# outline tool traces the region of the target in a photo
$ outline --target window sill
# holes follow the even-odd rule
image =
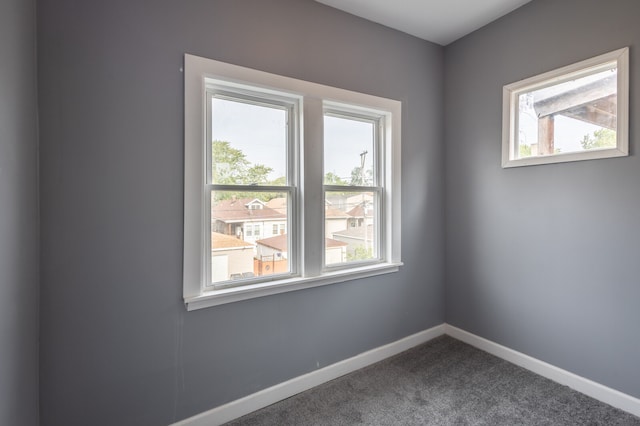
[[[218,290],[207,291],[198,296],[185,298],[185,304],[188,311],[250,299],[326,285],[357,279],[397,272],[402,263],[381,263],[383,264],[370,265],[358,268],[325,273],[321,276],[311,277],[299,277],[273,282],[262,283]]]

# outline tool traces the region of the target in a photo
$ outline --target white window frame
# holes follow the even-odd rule
[[[185,162],[183,295],[187,309],[192,310],[253,298],[395,272],[401,265],[401,102],[277,75],[209,59],[185,54]],[[260,93],[264,95],[298,100],[294,167],[292,180],[294,188],[289,203],[289,256],[292,273],[286,277],[260,277],[242,286],[214,289],[206,285],[207,265],[211,256],[207,251],[208,244],[206,209],[210,209],[205,190],[206,182],[207,86],[212,84],[227,88]],[[323,142],[324,111],[335,107],[344,108],[363,115],[383,117],[384,122],[379,177],[383,192],[379,222],[384,235],[380,242],[379,260],[374,263],[358,264],[335,270],[324,268],[324,227]]]
[[[554,70],[504,86],[503,91],[502,165],[505,168],[597,159],[628,156],[629,55],[629,48],[626,47]],[[548,154],[549,155],[518,158],[518,117],[519,105],[518,100],[520,94],[541,89],[606,70],[613,62],[617,66],[617,143],[615,148],[590,150],[586,151]]]

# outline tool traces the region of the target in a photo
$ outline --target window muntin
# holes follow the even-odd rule
[[[400,138],[401,102],[391,100],[293,79],[185,54],[185,146],[184,299],[189,310],[261,296],[394,272],[401,266],[400,239]],[[233,178],[224,182],[216,172],[228,172],[232,163],[213,153],[214,130],[213,109],[226,102],[276,111],[286,111],[286,146],[282,155],[286,156],[285,175],[272,176],[266,180]],[[372,169],[369,180],[361,179],[366,186],[349,185],[323,186],[323,125],[325,114],[329,109],[349,118],[376,124],[376,141],[364,160]],[[273,236],[274,223],[260,222],[260,239],[255,239],[257,221],[244,221],[222,235],[237,239],[244,239],[250,229],[254,259],[270,237],[286,238],[285,249],[273,254],[273,260],[286,260],[288,272],[275,269],[271,262],[268,276],[265,262],[262,269],[232,271],[228,253],[214,252],[217,228],[212,211],[215,203],[234,197],[245,200],[247,214],[259,214],[272,208],[287,218],[278,224],[279,235]],[[375,198],[377,251],[374,260],[346,263],[346,243],[327,242],[324,233],[324,205],[331,191],[371,195]],[[260,162],[275,170],[274,163],[247,156],[251,165]],[[326,259],[328,264],[345,263],[336,268],[324,268]],[[269,145],[272,150],[282,152],[281,145]],[[334,260],[329,259],[324,249],[330,250]],[[213,267],[224,262],[225,255],[227,267]],[[231,137],[215,134],[221,140]]]
[[[503,143],[503,167],[510,167],[611,157],[628,155],[628,49],[626,48],[505,86],[504,90]]]

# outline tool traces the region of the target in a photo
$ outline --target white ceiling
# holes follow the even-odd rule
[[[525,4],[532,0],[315,0],[322,3],[344,11],[435,43],[446,45],[466,35]]]

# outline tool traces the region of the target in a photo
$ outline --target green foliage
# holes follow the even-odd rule
[[[522,144],[524,145],[519,145],[519,158],[531,157],[532,155],[531,145],[526,145]]]
[[[594,131],[592,135],[588,134],[584,136],[581,142],[582,148],[586,150],[602,148],[611,148],[615,147],[617,143],[616,136],[616,132],[609,129],[603,128],[598,130]]]
[[[341,178],[334,173],[333,172],[329,172],[325,174],[324,180],[324,184],[327,185],[347,185],[347,182],[346,182]]]
[[[517,158],[524,158],[531,157],[532,155],[532,146],[523,144],[524,145],[519,145],[519,157]],[[561,148],[555,148],[553,153],[562,153]]]
[[[258,164],[248,169],[245,176],[244,180],[245,182],[253,185],[258,184],[269,184],[268,179],[267,180],[268,175],[273,169],[262,164]]]
[[[284,176],[280,176],[282,177],[279,177],[270,182],[270,185],[274,185],[281,186],[286,185],[286,177]]]
[[[366,260],[373,258],[373,253],[372,248],[366,248],[363,246],[358,246],[352,251],[347,252],[347,261]]]
[[[366,170],[363,177],[363,175],[361,167],[355,167],[351,172],[351,176],[349,184],[357,186],[363,186],[371,184],[373,180],[373,175],[372,170]]]
[[[231,147],[230,143],[226,141],[212,141],[212,181],[217,184],[229,184],[244,183],[245,178],[245,174],[250,164],[245,155],[242,151]]]
[[[361,169],[360,167],[356,167],[351,171],[350,185],[362,185],[363,180],[362,177]]]
[[[219,184],[243,184],[247,185],[256,184],[264,184],[268,183],[267,177],[274,169],[261,164],[252,165],[246,158],[246,155],[240,150],[232,147],[228,141],[212,141],[212,178],[214,183]]]
[[[246,159],[246,155],[240,150],[232,147],[230,142],[216,140],[212,142],[212,181],[216,184],[230,185],[234,184],[245,185],[282,185],[286,184],[286,177],[280,177],[270,182],[268,176],[273,170],[272,168],[261,164],[253,164]],[[281,193],[249,192],[216,192],[216,200],[228,199],[233,197],[244,198],[256,198],[262,201],[267,201],[274,198],[285,195]]]

